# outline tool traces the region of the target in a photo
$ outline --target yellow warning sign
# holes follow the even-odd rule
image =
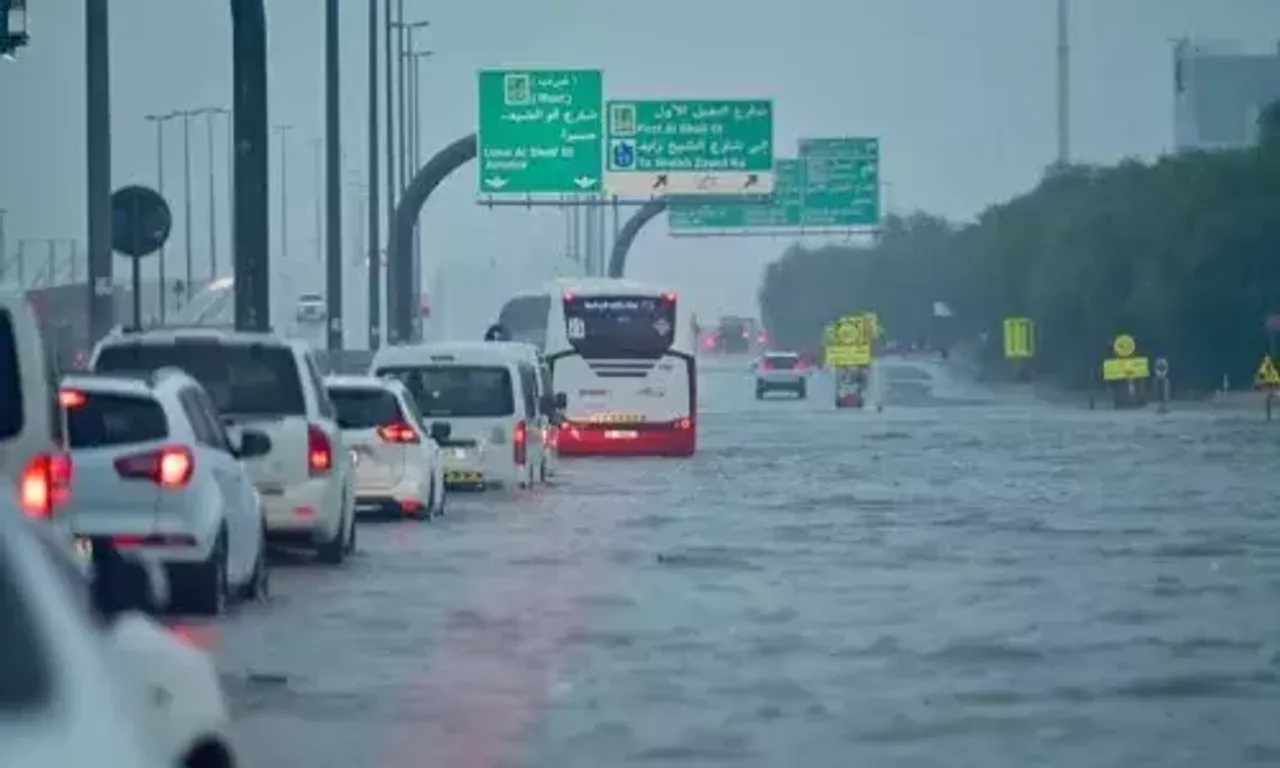
[[[1012,317],[1004,319],[1003,328],[1003,336],[1005,357],[1009,359],[1021,359],[1035,357],[1035,330],[1034,321],[1029,318],[1021,317]]]
[[[1103,377],[1106,382],[1145,379],[1150,378],[1150,366],[1148,357],[1118,357],[1105,360],[1103,364]]]
[[[874,321],[873,317],[866,314],[859,314],[842,318],[824,334],[826,345],[824,352],[826,365],[831,368],[844,368],[865,366],[871,363]]]
[[[1269,354],[1263,357],[1260,365],[1254,379],[1255,387],[1280,387],[1280,372]]]
[[[1120,358],[1130,358],[1136,351],[1136,341],[1131,335],[1122,333],[1116,336],[1113,342],[1113,350],[1116,356]]]

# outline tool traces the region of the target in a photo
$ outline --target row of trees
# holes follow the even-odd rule
[[[994,367],[1002,355],[1002,319],[1013,316],[1034,318],[1038,333],[1037,374],[1064,385],[1081,386],[1092,381],[1117,332],[1128,332],[1138,339],[1140,354],[1168,357],[1178,386],[1206,390],[1220,384],[1225,373],[1233,383],[1249,382],[1268,343],[1263,318],[1280,310],[1280,107],[1278,103],[1262,113],[1259,146],[1250,150],[1170,155],[1150,164],[1128,161],[1112,167],[1072,167],[1049,174],[1034,190],[983,212],[973,223],[961,226],[927,214],[888,218],[875,246],[792,247],[767,268],[759,296],[763,320],[778,344],[798,348],[819,348],[824,324],[856,309],[877,311],[892,336],[901,340],[986,339],[981,355]],[[945,302],[955,314],[942,322],[932,315],[935,301]]]

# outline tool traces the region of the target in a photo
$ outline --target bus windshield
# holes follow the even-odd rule
[[[567,296],[563,299],[567,339],[575,351],[585,359],[658,359],[670,350],[674,340],[676,317],[676,302],[672,297],[615,295],[611,296]]]

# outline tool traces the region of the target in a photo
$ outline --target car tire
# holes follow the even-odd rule
[[[433,513],[437,516],[444,516],[446,509],[449,493],[446,485],[445,485],[442,480],[436,483],[436,492],[438,495],[437,505]]]
[[[329,565],[339,565],[343,563],[347,554],[350,539],[347,528],[349,513],[344,501],[344,505],[337,530],[330,539],[318,545],[316,549],[317,558],[322,562]],[[350,532],[354,533],[354,523]]]
[[[225,526],[220,531],[208,558],[204,561],[183,569],[185,572],[178,591],[177,607],[180,612],[201,616],[214,617],[225,614],[229,590],[227,575],[227,536]]]
[[[807,387],[806,383],[802,381],[798,387],[796,391],[797,399],[807,399]]]
[[[250,580],[239,588],[238,596],[242,601],[262,603],[266,602],[270,595],[270,567],[267,556],[266,532],[265,527],[262,532],[262,537],[254,567]]]
[[[757,382],[755,389],[756,399],[760,400],[764,399],[764,394],[765,396],[767,390],[761,383]]]

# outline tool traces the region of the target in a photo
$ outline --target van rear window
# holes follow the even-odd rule
[[[515,397],[511,374],[506,367],[490,366],[445,365],[384,368],[378,370],[377,375],[395,378],[404,383],[424,416],[438,418],[494,418],[510,416],[515,413]]]
[[[74,449],[104,447],[162,440],[169,436],[169,423],[162,407],[152,397],[82,392],[83,397],[66,407],[69,446]]]
[[[18,340],[13,334],[13,317],[7,309],[0,309],[0,440],[6,440],[18,436],[22,431],[23,424],[22,411],[22,372],[18,370]]]

